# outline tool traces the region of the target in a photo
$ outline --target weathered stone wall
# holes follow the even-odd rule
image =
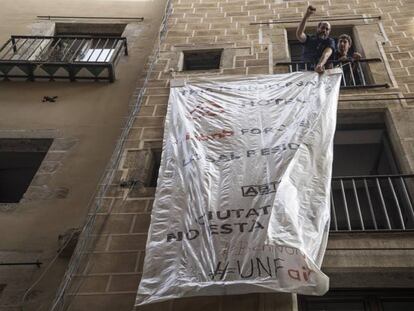
[[[401,166],[405,173],[412,173],[414,166],[414,101],[392,100],[385,99],[414,96],[414,34],[413,19],[414,3],[409,0],[379,0],[373,1],[351,0],[284,1],[270,0],[173,0],[172,5],[173,10],[168,22],[168,32],[148,82],[140,111],[130,131],[123,152],[123,159],[116,168],[116,176],[110,189],[105,195],[103,207],[96,216],[96,243],[90,255],[76,275],[75,281],[65,298],[69,310],[131,310],[142,270],[146,239],[155,189],[136,185],[130,188],[121,188],[119,184],[133,176],[140,176],[148,170],[152,149],[159,149],[162,143],[164,117],[166,113],[170,81],[177,78],[189,78],[193,76],[240,75],[268,74],[280,71],[273,63],[290,60],[286,44],[289,29],[295,28],[294,24],[269,25],[257,26],[250,23],[271,20],[300,19],[309,2],[318,7],[318,16],[331,16],[361,14],[376,16],[381,15],[385,37],[376,21],[347,21],[345,26],[357,26],[361,29],[359,38],[366,54],[375,53],[383,58],[380,69],[373,67],[377,78],[388,83],[391,87],[359,90],[348,90],[341,93],[339,120],[346,122],[361,122],[359,114],[364,113],[362,119],[380,114],[385,121]],[[414,237],[411,233],[389,234],[332,235],[328,247],[324,268],[332,278],[332,286],[337,287],[403,287],[409,285],[412,274]],[[253,294],[235,297],[196,297],[147,306],[138,310],[295,310],[295,296],[286,295],[266,295]],[[228,52],[221,68],[210,72],[179,72],[179,54],[183,49],[223,48]],[[366,23],[375,30],[375,34],[365,31]],[[364,98],[377,98],[377,101],[364,101]],[[333,27],[341,26],[340,22],[334,22]],[[346,99],[361,99],[348,103]],[[376,46],[364,45],[378,42]]]
[[[3,0],[0,12],[0,45],[4,44],[12,35],[52,35],[56,24],[60,25],[101,24],[112,26],[112,24],[128,24],[123,34],[128,37],[129,56],[122,56],[116,67],[117,79],[114,83],[102,82],[39,81],[31,82],[0,81],[0,150],[5,151],[3,141],[10,139],[49,139],[53,141],[40,167],[19,203],[0,203],[0,263],[27,263],[39,261],[43,265],[0,265],[0,310],[48,310],[69,260],[59,255],[54,261],[61,244],[58,237],[72,228],[82,227],[99,181],[111,156],[127,115],[138,94],[136,88],[158,32],[165,0],[153,0],[150,5],[141,1],[127,1],[97,0],[83,1],[47,0],[41,1]],[[38,15],[58,15],[66,18],[48,20],[37,18]],[[24,296],[26,291],[43,274],[50,263],[50,267],[39,282]],[[56,102],[41,102],[44,96],[57,96]],[[9,164],[3,162],[1,166],[2,181],[7,172],[3,169]],[[114,19],[97,19],[77,18],[77,17],[114,17]],[[144,21],[138,21],[136,17],[144,17]],[[116,19],[119,17],[130,17],[131,19]]]

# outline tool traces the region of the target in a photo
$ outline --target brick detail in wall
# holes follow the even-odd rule
[[[185,72],[179,73],[169,70],[177,52],[176,48],[225,45],[230,48],[243,48],[246,52],[233,54],[230,67],[222,68],[210,75],[235,75],[268,74],[273,70],[269,68],[270,49],[273,49],[273,57],[286,58],[285,52],[277,50],[280,46],[271,47],[272,41],[261,40],[259,34],[259,26],[250,25],[251,22],[266,21],[273,19],[288,18],[292,19],[301,18],[308,1],[242,0],[173,0],[173,13],[168,21],[168,32],[146,90],[141,109],[129,134],[123,160],[118,168],[120,179],[131,177],[144,179],[148,177],[148,149],[159,147],[163,137],[163,126],[168,103],[169,81],[179,76],[184,78],[198,75],[207,76],[208,72],[190,74]],[[70,310],[96,310],[131,311],[134,302],[136,289],[141,275],[147,234],[155,189],[121,189],[115,183],[105,197],[105,204],[96,220],[94,234],[97,242],[83,270],[78,272],[71,288],[76,288],[70,295]],[[412,27],[412,15],[414,4],[411,0],[374,0],[369,2],[353,0],[317,0],[311,2],[318,7],[318,14],[331,16],[338,15],[363,14],[381,15],[384,28],[390,41],[382,45],[401,93],[414,95],[414,27]],[[141,307],[137,310],[209,310],[257,310],[266,299],[266,295],[251,294],[237,297],[213,297],[190,298]],[[384,108],[384,104],[371,103],[369,108]],[[344,103],[343,108],[352,109],[356,107]]]

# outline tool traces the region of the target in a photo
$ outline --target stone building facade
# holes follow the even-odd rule
[[[151,1],[151,7],[146,2],[101,0],[83,1],[14,1],[4,0],[0,12],[0,214],[0,310],[24,310],[49,309],[69,261],[71,249],[83,224],[96,188],[114,149],[127,117],[137,98],[137,85],[158,34],[160,22],[163,15],[164,1]],[[128,55],[121,53],[115,66],[115,81],[70,81],[66,70],[53,67],[59,55],[76,51],[75,47],[65,49],[65,40],[61,40],[60,51],[58,39],[44,39],[48,36],[70,35],[84,36],[125,37],[127,41]],[[102,55],[108,51],[99,50],[98,40],[92,41],[97,53]],[[32,82],[26,66],[35,65]],[[107,50],[111,49],[116,40],[106,42]],[[15,51],[9,48],[13,37],[15,41]],[[87,38],[77,40],[86,48]],[[92,77],[92,72],[84,72],[78,74]],[[20,38],[11,36],[38,36],[35,38]],[[52,78],[35,76],[52,74]],[[20,64],[20,68],[11,68],[13,64]]]
[[[168,3],[165,23],[161,28],[161,37],[146,68],[146,78],[139,81],[135,94],[140,94],[129,116],[125,132],[121,138],[87,219],[85,227],[53,305],[54,309],[79,310],[132,310],[142,269],[147,234],[155,189],[154,180],[162,147],[163,128],[171,80],[226,75],[251,75],[284,73],[291,69],[294,51],[294,31],[309,3],[317,7],[316,19],[330,19],[334,36],[344,32],[351,34],[357,50],[370,62],[363,63],[364,83],[355,87],[345,87],[341,90],[338,115],[337,151],[337,177],[339,198],[349,198],[347,184],[350,180],[357,183],[362,179],[342,179],[338,176],[363,176],[376,187],[377,199],[365,202],[376,209],[389,208],[387,196],[398,201],[403,224],[398,224],[392,212],[373,226],[355,225],[359,215],[338,215],[337,222],[333,223],[327,251],[322,269],[331,278],[331,292],[320,300],[288,294],[254,294],[235,296],[185,298],[142,307],[138,310],[319,310],[333,301],[344,305],[355,302],[357,306],[368,306],[369,310],[396,306],[405,307],[397,303],[409,300],[413,286],[413,221],[409,205],[413,193],[412,176],[414,165],[414,37],[414,3],[409,0],[342,1],[338,0],[293,1],[273,0],[172,0]],[[207,70],[189,70],[185,62],[188,55],[207,54],[212,51],[221,51],[219,68]],[[309,22],[307,30],[312,32],[317,22]],[[388,186],[395,185],[394,178],[406,186]],[[336,205],[344,205],[334,198]]]

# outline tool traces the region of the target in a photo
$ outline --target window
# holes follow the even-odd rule
[[[411,289],[392,289],[362,290],[331,290],[324,297],[306,296],[298,296],[299,308],[300,311],[383,311],[408,310],[414,310],[414,291]]]
[[[160,166],[161,160],[161,156],[162,152],[163,151],[154,149],[153,151],[152,149],[152,155],[150,173],[150,177],[147,183],[148,187],[157,187],[157,183]]]
[[[75,44],[74,44],[70,38],[62,41],[62,44],[68,47],[73,51],[75,51],[74,60],[81,62],[107,62],[111,60],[118,47],[119,43],[117,38],[121,37],[124,30],[125,30],[126,24],[82,24],[62,23],[58,23],[55,30],[55,34],[59,36],[67,36],[76,38],[79,38]],[[89,40],[85,37],[90,37]]]
[[[332,58],[326,67],[341,67],[343,71],[343,75],[341,83],[341,87],[353,87],[365,85],[367,84],[366,77],[364,71],[362,62],[357,62],[353,63],[347,62],[334,62]],[[291,58],[292,63],[294,63],[291,67],[291,71],[308,70],[312,70],[314,65],[314,64],[305,63],[301,64],[301,60],[303,48],[303,46],[300,42],[296,40],[295,35],[290,32],[289,41],[288,41]],[[353,43],[349,51],[349,55],[351,55],[357,50],[355,47],[355,41],[353,37],[353,31],[352,27],[332,27],[332,30],[330,36],[335,39],[335,47],[338,43],[338,37],[342,34],[346,34],[350,36]]]
[[[64,35],[62,36],[69,35],[96,35],[117,37],[122,35],[127,25],[128,24],[122,23],[69,23],[59,22],[55,24],[55,35]]]
[[[296,62],[301,60],[302,51],[304,46],[296,39],[296,29],[288,29],[288,44],[292,62]],[[335,45],[337,45],[337,38],[342,34],[346,34],[350,36],[354,44],[351,46],[350,53],[355,52],[355,42],[354,38],[353,29],[351,26],[345,27],[332,26],[331,32],[329,36],[335,39]],[[314,26],[308,26],[306,31],[309,35],[310,33],[315,32]]]
[[[220,68],[221,58],[223,50],[221,49],[217,49],[215,50],[199,50],[183,51],[183,65],[182,70],[186,71],[197,70],[205,70],[218,69]]]
[[[335,135],[334,144],[333,176],[350,176],[373,175],[398,174],[399,172],[397,165],[391,146],[386,129],[384,124],[350,124],[348,125],[338,125]]]
[[[162,150],[157,148],[147,148],[149,149],[134,150],[128,151],[125,162],[124,166],[131,168],[129,176],[125,180],[121,181],[120,186],[123,188],[128,188],[132,187],[138,190],[143,190],[143,193],[139,194],[146,194],[148,189],[146,188],[156,188],[161,160]]]
[[[0,284],[0,298],[2,294],[2,293],[4,290],[6,286],[6,284]]]
[[[0,203],[18,203],[26,191],[40,166],[49,148],[52,143],[52,139],[0,139]]]
[[[234,47],[234,44],[230,43],[224,43],[220,44],[200,44],[196,46],[193,44],[182,44],[171,47],[172,51],[168,68],[170,72],[176,72],[175,78],[186,77],[189,75],[215,75],[220,72],[225,74],[230,73],[234,73],[234,62],[236,57],[245,57],[251,53],[250,47]]]
[[[0,78],[7,80],[27,79],[32,81],[36,79],[68,79],[72,81],[79,80],[106,80],[113,82],[115,78],[114,67],[123,53],[127,56],[127,43],[126,38],[121,36],[127,24],[97,24],[75,23],[57,23],[54,36],[12,36],[0,49]]]
[[[86,36],[74,35],[72,36],[62,36],[45,39],[45,47],[38,54],[30,56],[29,60],[33,60],[49,62],[111,62],[112,58],[117,50],[119,49],[123,41],[116,38],[101,36],[97,37],[93,36]]]
[[[116,41],[113,39],[108,38],[106,39],[93,39],[88,42],[83,48],[81,53],[76,57],[75,61],[96,62],[105,62],[111,60],[114,54]]]
[[[335,135],[331,206],[331,230],[336,231],[396,230],[414,229],[414,219],[412,211],[413,201],[410,192],[414,179],[413,175],[401,175],[387,133],[386,127],[382,124],[351,124],[347,125],[339,125]]]
[[[376,23],[369,24],[343,25],[344,26],[333,25],[330,35],[333,38],[337,38],[342,34],[346,34],[350,36],[353,42],[350,52],[351,56],[354,52],[358,52],[363,56],[359,61],[345,62],[330,60],[327,67],[341,67],[343,70],[343,75],[341,83],[341,88],[360,88],[383,87],[388,87],[391,82],[386,66],[384,65],[383,54],[377,44],[374,34],[381,35],[381,31]],[[278,66],[287,66],[289,72],[308,70],[313,70],[314,64],[301,62],[301,58],[303,45],[296,40],[296,28],[286,29],[290,58],[290,62],[282,61],[275,64]],[[315,25],[308,25],[307,33],[315,33]],[[365,38],[361,41],[359,38]]]

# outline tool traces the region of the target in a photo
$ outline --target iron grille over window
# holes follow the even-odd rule
[[[378,175],[370,176],[334,177],[332,181],[331,204],[331,231],[369,231],[414,230],[414,215],[413,202],[411,194],[413,190],[414,180],[414,175]]]
[[[334,151],[333,174],[331,192],[331,231],[338,232],[363,231],[371,231],[414,230],[413,192],[414,188],[414,175],[400,174],[388,136],[386,127],[382,124],[349,124],[347,125],[338,125],[334,142]]]
[[[383,289],[367,290],[363,289],[355,290],[332,290],[323,296],[321,297],[304,296],[300,295],[298,297],[298,305],[300,311],[340,311],[344,310],[351,311],[386,311],[409,310],[413,310],[414,306],[413,289],[395,289],[389,288],[387,289]]]
[[[338,61],[331,61],[326,64],[325,68],[331,68],[338,67],[342,69],[342,73],[341,88],[363,88],[384,87],[388,87],[388,84],[379,84],[371,83],[368,78],[365,72],[367,71],[366,64],[370,62],[381,62],[381,59],[374,58],[376,59],[361,59],[358,61],[348,61],[344,62]],[[289,72],[304,71],[313,71],[316,65],[317,64],[299,61],[295,61],[293,62],[282,62],[275,64],[278,66],[287,66],[289,71]]]
[[[349,60],[345,61],[338,61],[333,55],[329,60],[325,66],[326,69],[337,67],[341,68],[343,72],[341,83],[341,88],[346,89],[384,87],[388,87],[388,83],[378,83],[381,79],[375,81],[371,71],[371,66],[376,66],[384,61],[379,57],[373,58],[364,58],[357,61],[352,58],[354,52],[358,52],[364,55],[364,47],[359,39],[358,35],[356,35],[355,27],[349,26],[343,26],[337,25],[332,28],[331,36],[335,41],[335,47],[338,48],[338,38],[343,34],[347,34],[352,41],[352,44],[347,54]],[[280,66],[284,66],[288,72],[305,71],[313,71],[316,65],[316,63],[304,62],[302,57],[304,45],[298,41],[295,37],[296,28],[292,28],[288,30],[288,44],[291,62],[279,62],[275,65],[284,71]],[[344,17],[332,18],[326,17],[327,20],[352,20],[353,17]],[[337,51],[333,51],[334,56]],[[354,18],[359,19],[359,16]]]
[[[114,67],[122,54],[127,55],[127,45],[126,38],[122,37],[98,36],[12,36],[0,49],[0,77],[5,80],[16,79],[26,79],[30,80],[41,79],[67,79],[72,81],[79,80],[106,80],[112,82],[115,78]]]

